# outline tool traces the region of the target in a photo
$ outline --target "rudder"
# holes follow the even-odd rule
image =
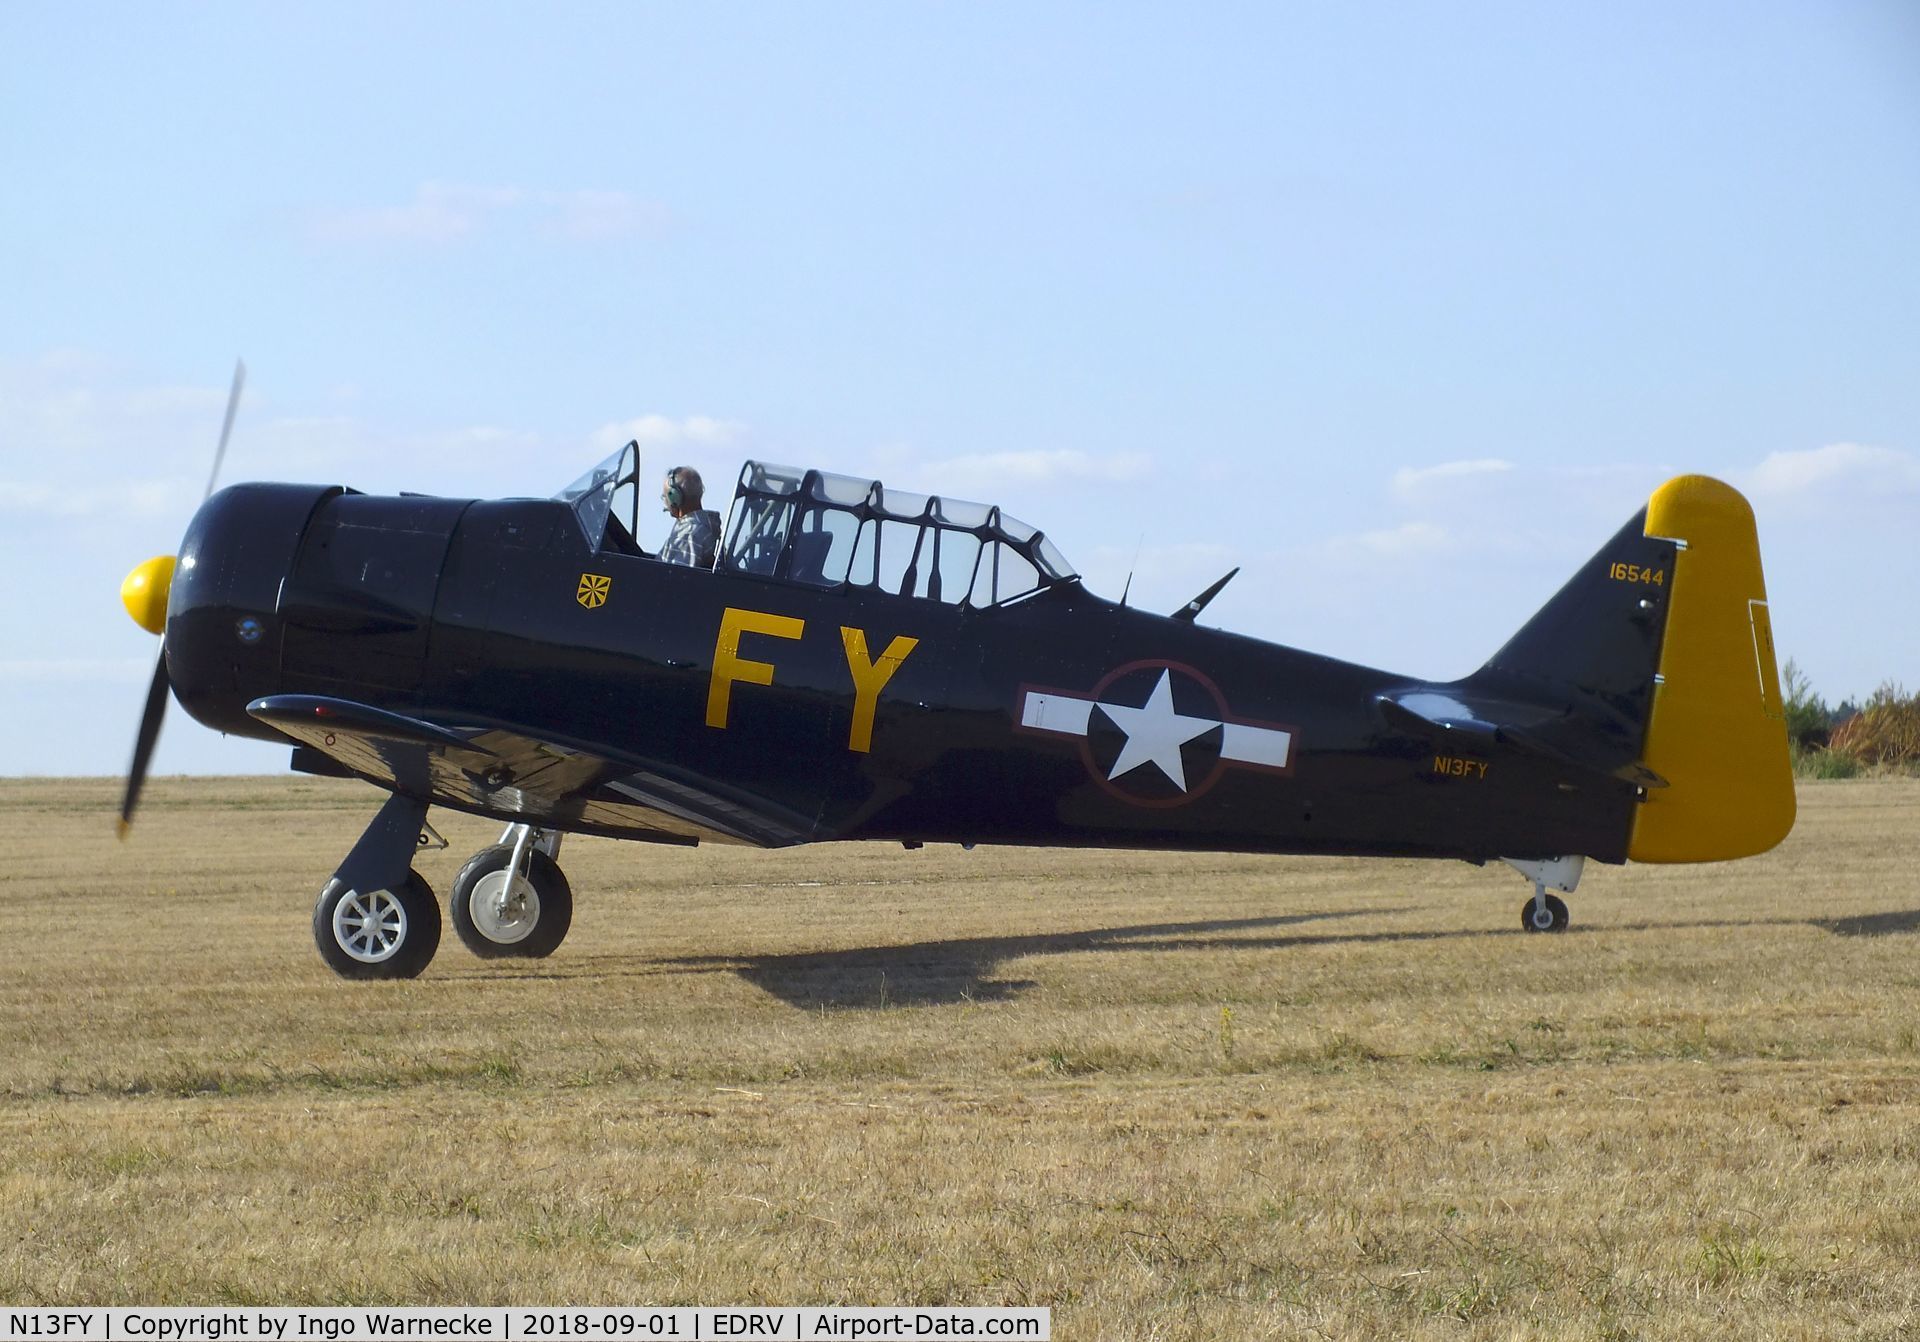
[[[1669,784],[1649,791],[1635,818],[1628,856],[1637,862],[1664,863],[1724,860],[1765,852],[1787,836],[1796,814],[1784,713],[1752,508],[1737,490],[1707,476],[1680,476],[1659,487],[1647,505],[1645,534],[1679,544],[1664,638],[1642,756],[1645,766]]]

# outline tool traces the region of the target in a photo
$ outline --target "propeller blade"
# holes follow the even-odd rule
[[[158,736],[171,690],[163,644],[149,690],[124,791],[118,826],[119,837],[124,838],[128,832]]]
[[[171,692],[165,648],[163,641],[148,693],[124,790],[118,825],[119,836],[124,839],[129,831],[150,764]],[[203,497],[203,503],[214,491],[229,443],[244,385],[246,372],[244,361],[237,359],[221,432],[208,482]],[[128,608],[139,621],[142,615],[131,600]],[[171,580],[171,563],[169,559],[163,581]],[[159,607],[164,608],[166,597],[159,597]]]
[[[246,370],[243,361],[237,359],[235,371],[222,429],[212,468],[202,502],[213,492],[228,445],[244,383]]]

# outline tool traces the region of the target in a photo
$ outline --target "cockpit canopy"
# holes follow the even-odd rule
[[[718,570],[760,575],[818,587],[853,586],[958,605],[982,607],[1007,602],[1076,576],[1070,564],[1042,533],[993,506],[887,489],[878,481],[749,460],[742,470],[716,562]],[[641,553],[636,542],[640,466],[637,445],[629,444],[574,482],[557,497],[571,505],[593,547]]]
[[[1071,566],[1044,535],[993,506],[887,489],[878,481],[750,461],[740,477],[716,567],[725,570],[766,575],[819,587],[849,585],[954,604],[985,606],[1005,602],[1074,576]]]
[[[640,458],[637,443],[632,440],[562,489],[555,498],[571,506],[589,545],[596,550],[608,548],[639,553],[634,537],[637,531]]]

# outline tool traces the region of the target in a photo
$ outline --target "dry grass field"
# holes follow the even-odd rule
[[[0,1300],[10,1303],[919,1303],[1051,1305],[1060,1338],[1895,1338],[1920,1332],[1920,781],[1804,784],[1799,829],[1776,854],[1730,867],[1590,869],[1564,937],[1519,932],[1524,883],[1504,868],[1334,860],[844,847],[767,853],[569,840],[561,856],[579,899],[570,942],[544,963],[481,963],[448,934],[427,976],[406,984],[347,984],[324,970],[309,940],[312,896],[379,802],[374,790],[337,781],[158,780],[129,843],[112,840],[113,782],[0,780],[0,816],[23,845],[0,869]],[[435,813],[454,847],[419,864],[439,892],[494,826]]]

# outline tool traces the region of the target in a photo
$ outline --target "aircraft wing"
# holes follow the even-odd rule
[[[389,789],[453,808],[549,827],[668,843],[723,842],[769,847],[790,845],[818,837],[808,818],[659,765],[498,725],[430,721],[347,700],[311,695],[273,695],[250,702],[247,713],[333,761],[339,769]]]

